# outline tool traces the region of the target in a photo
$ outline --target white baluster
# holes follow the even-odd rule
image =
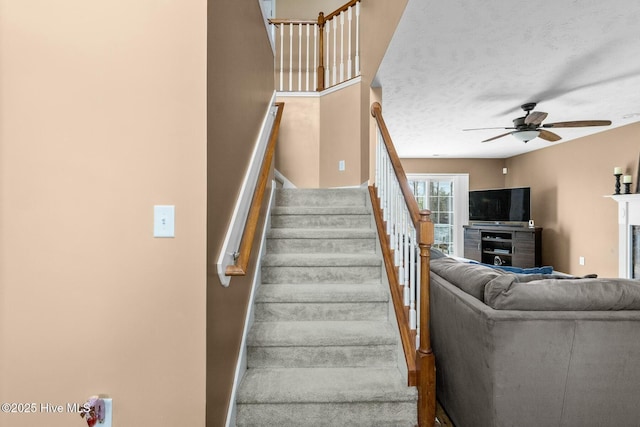
[[[280,91],[284,90],[283,84],[284,72],[284,24],[280,24],[280,79]]]
[[[392,209],[391,205],[393,196],[393,191],[394,191],[393,187],[392,174],[392,167],[390,162],[390,158],[387,151],[385,158],[386,157],[387,162],[386,163],[388,180],[387,178],[387,188],[386,207],[388,211],[388,219],[389,229],[388,234],[391,235],[393,226],[392,223]]]
[[[332,69],[333,73],[333,85],[335,85],[337,81],[337,19],[335,18],[332,20],[333,24],[333,30],[334,34],[333,41],[333,65]]]
[[[344,19],[345,13],[343,10],[340,15],[341,38],[340,43],[340,82],[344,82]]]
[[[387,226],[387,235],[391,235],[390,205],[390,200],[392,191],[391,184],[391,170],[389,158],[388,154],[385,149],[385,160],[386,178],[386,182],[385,186],[386,190],[385,195],[385,211],[387,212],[386,216]]]
[[[355,4],[356,10],[356,36],[355,59],[355,75],[358,76],[360,75],[360,67],[359,44],[359,29],[360,7],[360,2],[359,2]]]
[[[298,57],[299,61],[298,68],[298,91],[302,91],[302,24],[298,24],[298,29],[299,29],[298,33],[299,48]]]
[[[390,246],[393,251],[396,245],[395,220],[395,213],[397,205],[397,193],[395,175],[393,172],[392,165],[390,163],[391,188],[392,190],[390,196],[390,204],[389,208],[390,212],[390,217],[389,221],[390,225]],[[397,266],[397,259],[394,251],[394,265]]]
[[[317,42],[318,34],[318,25],[314,24],[314,53],[313,62],[314,66],[313,73],[314,80],[313,81],[313,87],[315,91],[318,86],[317,85],[317,58],[318,40]]]
[[[394,209],[394,244],[393,248],[395,256],[394,255],[395,266],[399,268],[400,262],[400,255],[398,249],[400,243],[399,240],[399,224],[400,202],[401,195],[399,183],[397,177],[394,172],[394,177],[395,189],[396,193],[394,199],[395,208]]]
[[[376,150],[377,148],[376,157],[376,186],[378,189],[378,197],[380,197],[381,178],[381,154],[382,142],[380,138],[380,133],[378,129],[377,134],[377,139]]]
[[[379,197],[380,190],[379,173],[380,163],[379,165],[380,157],[380,147],[379,132],[376,132],[376,153],[375,160],[376,164],[375,169],[375,176],[374,180],[376,188],[377,188],[378,195]]]
[[[400,233],[400,240],[399,244],[401,248],[399,255],[400,258],[399,263],[398,277],[400,286],[404,286],[405,280],[405,270],[404,245],[404,237],[406,224],[405,221],[405,207],[403,202],[400,208],[400,227],[399,225]],[[406,293],[406,286],[405,288],[404,288]]]
[[[405,273],[402,278],[402,283],[404,287],[404,306],[410,306],[410,291],[409,282],[410,268],[410,264],[408,256],[409,227],[408,218],[408,211],[405,203],[404,207],[403,214],[403,251],[402,249],[403,257],[403,262],[404,268]]]
[[[383,159],[382,168],[383,174],[382,178],[383,182],[383,198],[382,200],[383,220],[387,222],[388,216],[388,209],[386,208],[387,186],[388,177],[387,170],[387,164],[386,151],[387,150],[383,149],[382,157]],[[388,235],[388,221],[386,230]]]
[[[310,24],[306,24],[306,77],[306,91],[309,91],[309,68],[310,42]]]
[[[386,217],[384,206],[385,197],[386,193],[386,164],[384,147],[382,147],[381,150],[381,203],[381,207],[383,215],[383,221]]]
[[[384,201],[383,203],[384,197],[384,158],[383,147],[381,147],[380,150],[380,186],[381,190],[380,195],[380,205],[381,209],[383,209]],[[383,219],[384,217],[384,212],[383,214]]]
[[[417,326],[417,321],[415,305],[416,303],[416,282],[417,278],[416,257],[416,232],[412,222],[411,230],[410,243],[410,264],[411,268],[410,287],[410,329],[415,330]]]
[[[347,75],[347,79],[352,79],[352,15],[353,5],[348,10],[348,44]]]
[[[325,37],[326,42],[325,44],[326,48],[325,77],[325,90],[328,84],[330,87],[330,40],[331,30],[330,32],[331,25],[330,21],[325,25],[326,33],[326,39]]]
[[[420,266],[421,260],[419,255],[420,251],[419,246],[416,241],[416,282],[415,289],[413,297],[415,302],[414,302],[416,309],[416,330],[418,335],[420,332],[420,328],[417,322],[418,317],[419,319],[420,313],[420,300],[419,298],[421,290],[420,287],[421,274],[422,274]],[[416,233],[416,239],[417,237],[417,231]]]
[[[292,81],[293,73],[293,24],[288,27],[290,28],[289,41],[289,68],[288,72],[289,76],[289,91],[293,91],[293,85]]]
[[[398,195],[396,198],[396,205],[398,206],[396,210],[396,245],[395,249],[398,254],[398,266],[402,265],[402,210],[402,206],[404,203],[404,199],[402,196],[402,191],[400,188],[400,182],[396,180],[398,187]],[[399,283],[402,285],[402,282]]]
[[[410,269],[409,258],[409,249],[410,217],[409,212],[405,204],[405,217],[404,222],[405,220],[404,237],[404,251],[403,249],[404,257],[403,255],[405,265],[404,286],[409,290],[409,273]]]

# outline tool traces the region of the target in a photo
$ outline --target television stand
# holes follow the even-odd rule
[[[464,257],[483,263],[497,265],[511,266],[525,268],[538,267],[542,265],[541,253],[542,227],[526,227],[503,224],[477,224],[464,226]]]

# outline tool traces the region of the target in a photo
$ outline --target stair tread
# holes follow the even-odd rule
[[[314,303],[329,302],[338,302],[342,303],[357,302],[384,302],[388,301],[388,294],[383,287],[369,284],[358,284],[345,286],[344,284],[327,284],[316,286],[289,284],[262,284],[258,290],[256,297],[256,302],[261,303],[301,303],[310,302]]]
[[[416,387],[408,387],[397,368],[257,368],[248,370],[238,392],[238,403],[290,403],[369,402],[392,402],[415,401],[417,397]]]
[[[388,321],[276,321],[272,322],[254,322],[247,338],[247,346],[308,346],[379,345],[393,345],[396,341],[395,332]]]
[[[285,253],[281,254],[267,254],[262,259],[262,266],[266,267],[289,266],[305,267],[348,266],[377,266],[381,265],[381,259],[379,255],[375,254],[349,254],[317,253],[290,254]]]
[[[304,207],[315,206],[366,206],[367,191],[363,188],[352,188],[348,189],[278,189],[276,196],[276,206],[300,206]]]
[[[333,239],[337,238],[342,239],[375,239],[376,233],[373,228],[287,228],[273,228],[267,232],[267,238],[278,239],[296,238],[313,239]]]
[[[274,206],[271,210],[271,215],[369,215],[370,212],[367,206]]]

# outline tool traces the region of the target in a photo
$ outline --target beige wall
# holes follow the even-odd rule
[[[325,92],[322,96],[278,96],[278,101],[285,102],[286,107],[283,115],[276,156],[276,168],[289,180],[299,188],[322,188],[352,186],[360,186],[360,151],[357,143],[360,139],[359,109],[360,105],[360,84],[356,84],[332,93]],[[345,160],[345,170],[340,172],[337,165],[340,160]]]
[[[613,167],[620,166],[636,180],[638,156],[640,152],[640,122],[564,143],[506,160],[509,171],[505,186],[530,186],[532,190],[532,215],[537,225],[544,227],[543,236],[543,263],[554,265],[559,270],[579,275],[595,272],[602,277],[618,277],[618,245],[617,204],[605,196],[614,192]],[[579,256],[585,256],[585,266],[579,266]]]
[[[320,158],[320,187],[358,186],[365,181],[361,180],[361,153],[359,144],[360,138],[360,127],[359,118],[360,96],[361,91],[360,84],[355,84],[344,89],[322,96],[321,101],[321,135]],[[340,160],[345,160],[345,171],[338,171],[338,165]]]
[[[207,426],[223,426],[226,415],[243,328],[245,314],[256,263],[255,257],[258,251],[254,250],[247,276],[232,278],[229,288],[221,287],[215,265],[242,181],[273,93],[273,54],[269,44],[258,2],[231,1],[214,1],[208,10],[207,119],[207,327]],[[234,39],[234,43],[220,42]],[[174,425],[190,425],[185,422]]]
[[[276,0],[276,17],[282,19],[313,19],[317,18],[319,13],[322,12],[327,15],[348,2],[348,0],[325,0],[321,1],[315,0]]]
[[[277,101],[285,103],[276,151],[275,167],[280,172],[298,188],[320,188],[320,97],[288,97],[278,96]]]
[[[502,170],[505,164],[505,159],[426,159],[409,158],[401,160],[406,173],[469,173],[469,189],[473,190],[499,188],[505,187],[505,175],[503,175]]]
[[[115,426],[202,426],[205,421],[205,379],[206,85],[206,1],[113,0],[108,2],[24,0],[0,0],[0,265],[0,402],[81,403],[94,393],[108,393],[113,399]],[[77,414],[0,414],[0,426],[70,426],[84,423]],[[176,205],[176,237],[170,240],[152,238],[153,204]]]

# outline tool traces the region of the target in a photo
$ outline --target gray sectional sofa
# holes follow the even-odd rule
[[[482,265],[467,263],[449,257],[431,260],[431,334],[437,372],[437,398],[457,427],[640,426],[640,281],[620,279],[579,279],[548,275],[527,275],[508,273]]]

